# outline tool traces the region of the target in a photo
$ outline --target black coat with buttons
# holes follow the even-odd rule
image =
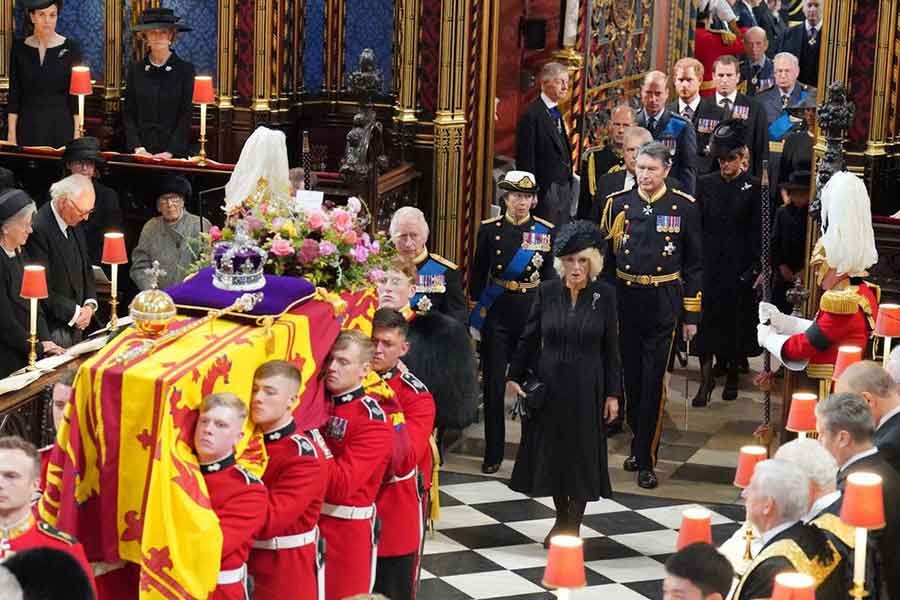
[[[611,270],[630,276],[658,277],[680,273],[680,277],[674,281],[659,283],[659,286],[682,285],[685,304],[683,319],[686,324],[698,324],[700,313],[695,307],[702,289],[703,274],[702,253],[702,233],[699,209],[693,197],[677,189],[665,188],[661,195],[649,201],[636,189],[616,193],[608,197],[601,219],[601,227],[611,242],[606,260]]]
[[[499,216],[482,222],[478,232],[476,250],[469,272],[469,294],[471,299],[477,302],[485,288],[491,284],[493,279],[499,278],[524,242],[524,234],[533,232],[536,224],[541,223],[551,228],[550,237],[544,250],[538,250],[516,281],[531,287],[517,291],[505,290],[493,305],[489,312],[489,318],[501,318],[509,327],[519,328],[524,326],[537,286],[532,284],[558,276],[553,269],[552,243],[552,224],[540,218],[531,216],[520,224],[514,224],[507,216]]]

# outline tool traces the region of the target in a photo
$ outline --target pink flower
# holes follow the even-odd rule
[[[331,214],[334,227],[339,233],[343,233],[351,229],[353,220],[351,214],[345,210],[341,209],[335,209]]]
[[[372,254],[378,254],[380,251],[380,244],[377,240],[375,241],[374,241],[370,244],[369,249]]]
[[[329,256],[334,254],[337,252],[337,248],[335,244],[326,240],[322,240],[324,241],[319,242],[318,251],[321,256]]]
[[[361,200],[357,197],[353,196],[348,199],[347,204],[348,209],[351,214],[355,215],[359,213],[362,207]]]
[[[264,228],[264,223],[257,218],[252,216],[248,216],[245,220],[246,225],[249,231],[254,231]]]
[[[356,232],[352,229],[345,232],[342,236],[342,241],[348,245],[355,246],[359,240]]]
[[[292,243],[288,240],[284,239],[277,235],[272,242],[270,250],[275,256],[284,257],[293,254],[294,250]]]
[[[325,215],[319,210],[311,210],[306,213],[307,219],[307,223],[310,230],[315,231],[320,230],[324,226],[325,222]]]
[[[365,247],[361,245],[357,245],[352,249],[351,254],[355,261],[359,263],[364,263],[368,260],[369,252]]]
[[[222,237],[222,233],[221,229],[217,226],[212,226],[209,231],[210,239],[215,242],[220,240]]]
[[[307,238],[303,242],[298,253],[301,263],[306,264],[312,262],[318,258],[320,254],[319,249],[319,243],[312,239]]]
[[[280,230],[285,222],[284,218],[280,217],[276,217],[272,222],[271,226],[273,230]]]
[[[260,214],[265,215],[268,213],[268,205],[264,203],[262,204],[261,204],[259,208]]]
[[[383,279],[385,275],[384,270],[376,268],[368,272],[367,276],[370,282],[375,283],[380,283]]]

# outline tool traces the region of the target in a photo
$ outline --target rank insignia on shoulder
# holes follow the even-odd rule
[[[671,188],[672,193],[676,194],[686,199],[692,203],[696,202],[695,198],[689,194],[683,191],[676,188]]]
[[[427,386],[413,374],[408,371],[401,373],[401,380],[408,385],[415,391],[419,393],[428,392]]]
[[[300,456],[305,456],[318,457],[318,454],[313,443],[303,435],[295,434],[290,437],[298,445],[298,451]]]
[[[325,428],[325,436],[332,439],[341,440],[345,437],[348,425],[347,419],[335,416],[331,416],[326,423]]]
[[[325,458],[329,459],[333,458],[331,451],[318,429],[313,429],[308,432],[313,438],[313,440],[317,443],[324,454]]]
[[[503,215],[502,214],[497,216],[482,220],[481,224],[490,224],[498,221],[502,219]]]
[[[542,218],[536,216],[532,216],[533,220],[537,222],[546,226],[550,228],[554,228],[555,226],[553,223]]]
[[[370,419],[385,422],[387,422],[387,418],[384,412],[376,400],[369,396],[362,397],[362,402],[368,411]]]
[[[44,534],[52,538],[66,543],[70,545],[76,544],[77,540],[72,536],[62,531],[43,521],[38,521],[38,529]]]
[[[430,257],[437,262],[451,269],[458,269],[458,265],[440,255],[434,254],[430,254]]]
[[[262,480],[248,470],[244,467],[240,465],[236,465],[235,467],[237,471],[243,475],[247,484],[249,485],[256,484],[262,484]]]

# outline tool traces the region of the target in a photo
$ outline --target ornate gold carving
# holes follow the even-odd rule
[[[415,112],[417,101],[419,23],[420,0],[400,0],[397,4],[397,46],[399,53],[397,60],[398,68],[395,76],[397,101],[395,109],[395,119],[400,122],[413,123],[417,121]]]
[[[2,43],[0,43],[0,90],[9,90],[9,60],[13,39],[13,28],[14,6],[15,0],[0,0],[0,36],[2,36]]]
[[[123,14],[123,2],[119,0],[106,0],[105,7],[106,42],[105,53],[104,92],[104,99],[108,101],[118,101],[123,85],[124,75],[123,62],[124,64],[123,45],[124,35],[131,35],[130,31],[126,33],[122,32]],[[111,112],[115,110],[116,106],[109,106],[106,112]]]
[[[218,106],[219,110],[234,108],[232,102],[233,96],[234,52],[235,0],[219,0],[218,15],[218,51],[219,55],[217,80],[218,84]]]
[[[254,50],[255,57],[254,68],[254,97],[251,109],[256,112],[266,112],[270,110],[269,93],[269,88],[272,60],[269,43],[272,33],[271,13],[273,0],[255,0],[255,13]]]
[[[341,88],[343,81],[343,60],[345,25],[345,0],[325,0],[325,29],[326,33],[325,40],[325,74],[324,89],[330,92],[338,92]]]

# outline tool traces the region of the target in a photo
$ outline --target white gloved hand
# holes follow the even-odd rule
[[[757,327],[757,337],[758,345],[764,348],[766,347],[766,341],[772,333],[772,327],[768,325],[760,324]]]
[[[758,306],[758,316],[760,324],[765,324],[769,323],[773,314],[780,312],[778,308],[774,305],[770,303],[766,302],[760,302]]]
[[[792,327],[794,318],[781,312],[775,305],[765,302],[760,302],[758,312],[760,325],[768,323],[776,332],[784,334],[790,334]]]

